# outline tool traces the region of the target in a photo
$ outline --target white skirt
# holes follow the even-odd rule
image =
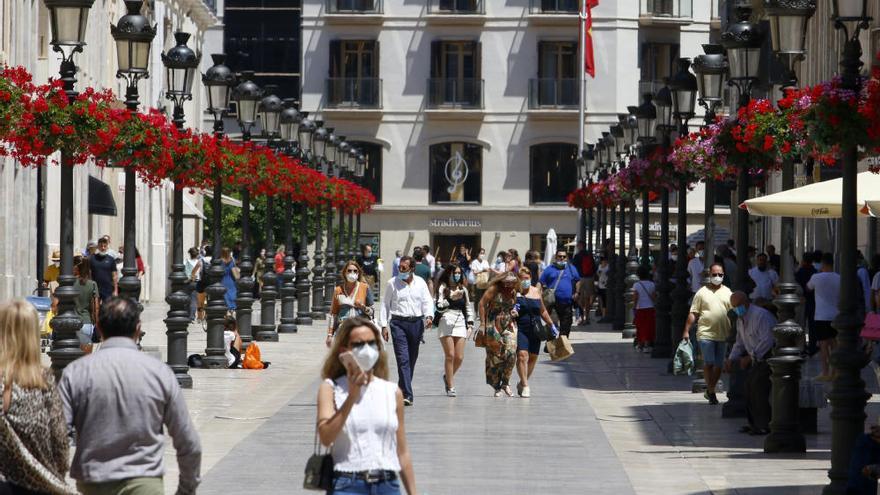
[[[467,323],[466,318],[463,312],[459,310],[453,310],[449,309],[444,311],[437,325],[438,329],[438,337],[467,337]]]

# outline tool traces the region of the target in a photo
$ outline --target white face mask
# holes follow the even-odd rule
[[[478,257],[479,260],[482,261],[485,259],[485,254],[479,254]]]
[[[723,280],[723,276],[719,276],[715,275],[717,276],[712,276],[710,279],[712,284],[716,286],[720,286],[722,284]]]
[[[358,279],[358,274],[352,273],[347,273],[346,275],[346,279],[350,282],[356,282]]]
[[[352,350],[351,353],[361,370],[366,372],[372,370],[378,359],[380,354],[376,343],[371,345],[367,344]]]
[[[670,259],[674,261],[678,260],[677,259],[677,255],[673,254],[671,256],[670,254]]]

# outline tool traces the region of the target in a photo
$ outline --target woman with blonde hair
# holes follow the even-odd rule
[[[509,380],[516,362],[517,328],[516,320],[518,316],[516,305],[517,288],[519,284],[519,280],[513,272],[505,272],[493,279],[479,303],[479,313],[481,324],[480,333],[485,334],[486,362],[486,381],[495,391],[494,396],[499,397],[503,391],[509,398],[513,394],[509,384]]]
[[[322,369],[323,382],[320,386],[317,403],[317,433],[322,444],[330,447],[334,463],[334,472],[332,486],[328,493],[339,495],[380,493],[390,495],[400,494],[401,481],[408,495],[416,495],[415,478],[405,433],[403,396],[396,383],[388,381],[387,355],[381,340],[379,329],[367,318],[356,316],[347,319],[341,324]]]
[[[355,260],[350,260],[343,265],[341,272],[342,283],[335,287],[330,311],[328,319],[328,330],[326,340],[326,346],[331,346],[336,329],[342,321],[352,317],[365,315],[371,318],[373,302],[371,289],[365,280],[360,266]]]
[[[76,494],[76,490],[66,484],[65,477],[69,467],[67,427],[60,399],[51,372],[40,364],[39,318],[33,306],[22,300],[12,300],[0,304],[0,487],[0,493],[15,493]]]

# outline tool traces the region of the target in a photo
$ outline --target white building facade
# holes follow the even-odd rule
[[[578,146],[578,33],[578,0],[522,0],[501,2],[485,0],[303,0],[303,109],[319,112],[327,125],[368,150],[367,182],[381,201],[362,221],[363,241],[378,242],[382,258],[389,264],[397,250],[408,252],[416,245],[430,245],[446,261],[455,245],[486,249],[490,257],[500,250],[541,250],[548,229],[553,228],[563,244],[575,238],[578,214],[564,203],[577,181],[575,162]],[[603,3],[593,11],[593,39],[597,70],[586,89],[586,142],[594,142],[630,105],[639,105],[639,91],[670,75],[676,57],[697,55],[719,25],[716,2],[623,0]],[[702,213],[702,188],[691,192],[696,213]],[[700,228],[701,217],[694,216],[693,231]],[[726,222],[726,211],[719,211],[719,222]]]
[[[29,295],[38,285],[37,262],[37,170],[30,168],[23,168],[12,159],[0,157],[0,300]],[[170,116],[171,103],[164,98],[165,73],[160,54],[175,44],[173,34],[178,29],[192,34],[189,47],[205,53],[200,71],[211,65],[209,53],[222,52],[222,25],[215,12],[214,2],[201,0],[145,1],[144,13],[157,25],[157,34],[152,44],[150,77],[139,84],[141,107],[165,108]],[[89,241],[106,234],[110,235],[115,248],[122,244],[125,184],[122,169],[103,169],[90,165],[76,166],[74,182],[74,243],[75,253],[83,250]],[[23,66],[33,74],[36,82],[57,76],[59,56],[50,49],[51,35],[48,12],[41,0],[0,0],[0,64]],[[142,292],[144,300],[162,300],[165,296],[170,260],[171,183],[153,190],[138,182],[137,186],[137,246],[147,266]],[[116,47],[109,30],[126,11],[121,0],[95,1],[89,15],[84,51],[74,58],[79,69],[76,88],[81,91],[86,87],[111,88],[121,100],[125,84],[116,78]],[[53,250],[58,249],[59,227],[60,174],[56,165],[44,167],[45,235],[46,264]],[[97,178],[109,187],[116,205],[117,216],[96,215],[90,212],[89,177]],[[201,231],[199,196],[189,195],[185,209],[185,246],[196,245]],[[200,83],[193,85],[193,100],[185,104],[188,127],[203,128],[203,109],[208,105]]]

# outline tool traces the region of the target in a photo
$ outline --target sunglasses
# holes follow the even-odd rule
[[[373,348],[377,348],[377,340],[369,340],[365,341],[350,342],[349,347],[353,350],[362,348],[367,345]]]
[[[351,273],[358,274],[359,272],[358,270],[354,269],[350,270],[347,270],[346,274],[347,273]]]

